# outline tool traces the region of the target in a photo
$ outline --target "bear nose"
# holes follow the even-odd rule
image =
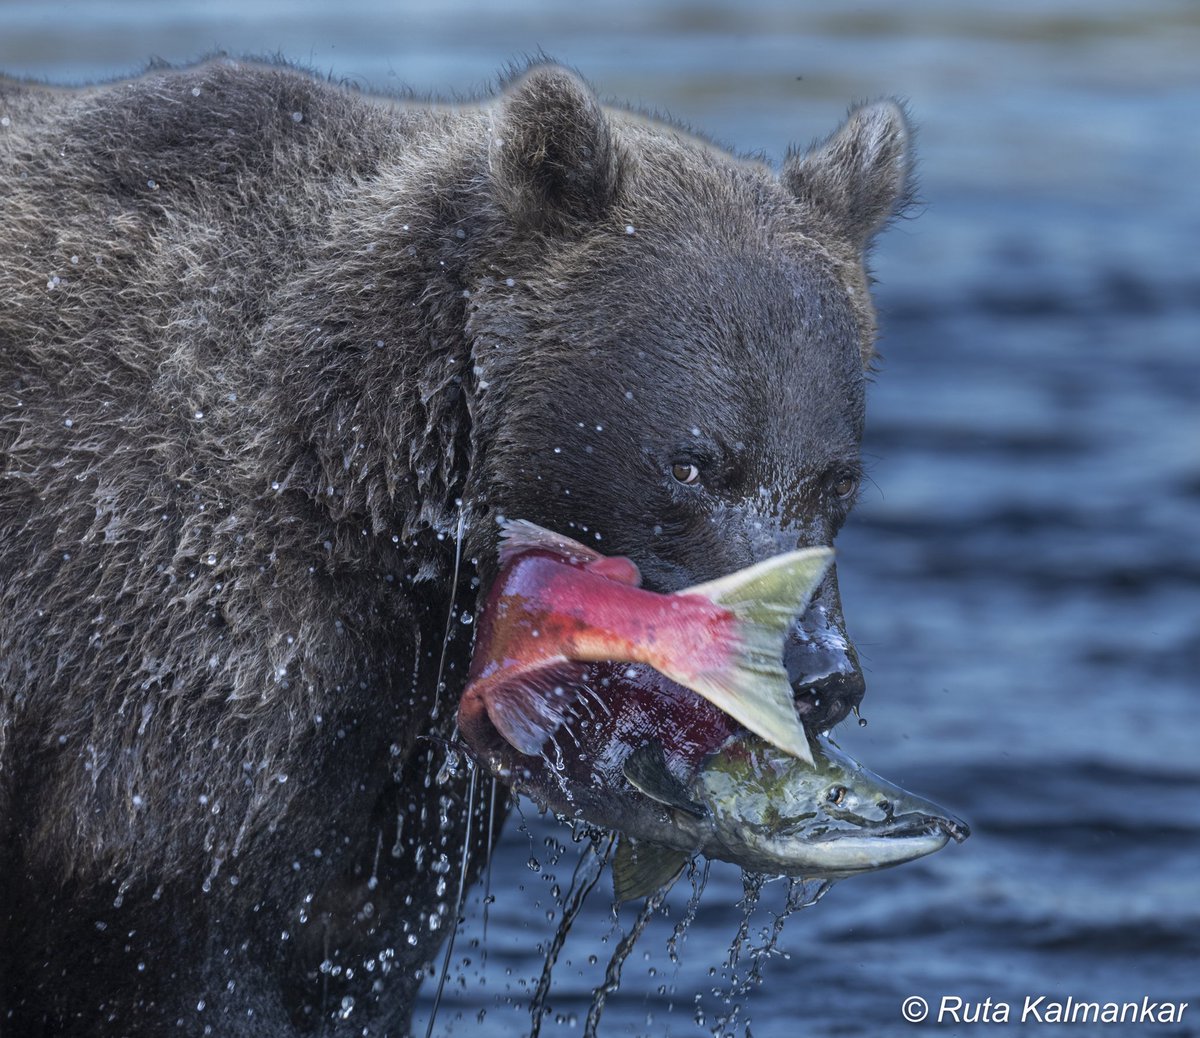
[[[797,710],[807,729],[817,732],[824,731],[842,721],[864,698],[865,682],[855,650],[846,633],[835,572],[832,568],[804,614],[793,621],[785,642],[784,664],[795,695]]]

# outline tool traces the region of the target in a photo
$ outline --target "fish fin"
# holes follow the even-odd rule
[[[574,698],[573,690],[581,683],[587,665],[564,660],[558,660],[505,678],[504,682],[485,694],[486,709],[493,724],[504,739],[524,755],[538,755],[547,739],[563,724]]]
[[[634,840],[623,835],[619,839],[616,855],[613,861],[613,878],[614,898],[619,903],[650,895],[674,881],[689,861],[688,854],[654,843]]]
[[[499,560],[502,567],[514,557],[530,550],[542,550],[566,557],[573,562],[592,562],[605,557],[592,549],[570,538],[546,529],[526,520],[504,520],[501,525],[499,551]]]
[[[668,770],[660,744],[652,742],[643,745],[632,752],[623,765],[623,774],[633,787],[651,799],[699,818],[705,817],[705,808],[693,800],[687,787]]]
[[[590,573],[634,587],[641,587],[641,574],[635,563],[625,556],[603,556],[585,565],[585,569]]]
[[[813,756],[795,708],[793,691],[782,663],[784,640],[794,618],[803,612],[832,561],[832,549],[810,548],[776,556],[725,577],[679,592],[702,596],[733,613],[737,622],[736,636],[740,646],[729,666],[703,672],[686,684],[760,737],[810,764]]]

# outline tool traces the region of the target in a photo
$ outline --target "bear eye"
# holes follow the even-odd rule
[[[699,469],[696,465],[688,463],[677,463],[672,466],[671,472],[674,479],[678,482],[685,485],[694,485],[699,481],[700,475]]]
[[[835,495],[840,499],[846,499],[850,497],[857,491],[860,481],[859,477],[855,473],[846,472],[838,477],[832,488]]]

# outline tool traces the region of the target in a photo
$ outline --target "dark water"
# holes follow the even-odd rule
[[[466,0],[423,6],[378,2],[160,5],[130,1],[106,4],[0,4],[0,68],[66,81],[127,73],[152,53],[179,61],[215,48],[284,54],[369,84],[466,93],[507,61],[539,48],[579,67],[605,93],[669,111],[738,148],[780,156],[787,144],[830,131],[851,97],[906,95],[920,129],[923,211],[884,237],[876,255],[885,360],[872,394],[867,451],[875,484],[839,542],[841,582],[852,629],[869,670],[868,728],[843,730],[843,744],[876,770],[963,813],[976,835],[926,861],[844,883],[787,923],[756,991],[725,999],[751,965],[722,968],[740,921],[741,875],[716,864],[675,963],[667,944],[691,890],[684,881],[628,959],[622,989],[608,999],[602,1034],[702,1035],[739,1005],[732,1033],[771,1036],[912,1034],[933,1026],[904,1024],[898,1007],[908,994],[1022,1004],[1025,995],[1091,1000],[1162,999],[1194,1003],[1177,1026],[1070,1027],[1071,1034],[1200,1034],[1200,354],[1200,8],[1191,2],[803,4],[781,0],[744,6],[623,1],[600,10],[532,1],[500,8]],[[435,1031],[480,1036],[522,1034],[559,903],[552,887],[568,885],[579,850],[557,826],[515,816],[492,868],[486,942],[480,891],[470,901]],[[629,909],[614,923],[602,879],[563,948],[541,1033],[578,1034]],[[760,943],[784,894],[772,883],[751,923],[749,944]],[[416,1021],[422,1034],[433,984]]]

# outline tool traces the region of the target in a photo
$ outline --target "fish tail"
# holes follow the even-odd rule
[[[803,761],[813,762],[807,739],[795,708],[793,692],[782,662],[784,643],[790,625],[808,604],[831,563],[833,551],[820,546],[779,555],[722,578],[686,589],[679,594],[701,595],[735,616],[731,656],[726,664],[691,677],[686,684],[751,731]]]

